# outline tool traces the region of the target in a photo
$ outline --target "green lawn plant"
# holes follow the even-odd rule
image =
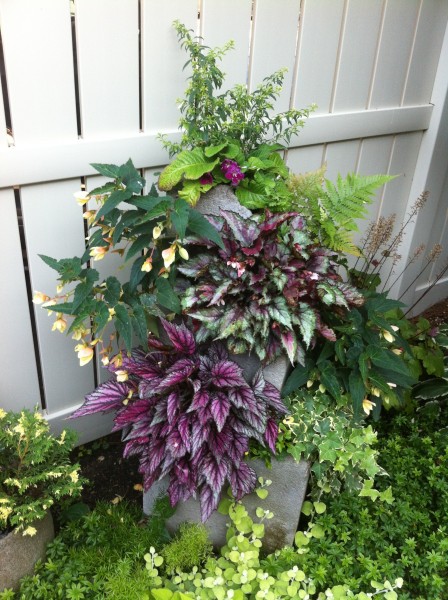
[[[70,431],[64,431],[57,437],[50,435],[49,424],[37,409],[32,412],[25,409],[18,413],[7,412],[0,408],[0,532],[14,529],[24,535],[32,536],[36,534],[36,521],[43,519],[51,507],[57,504],[65,498],[73,498],[80,494],[83,482],[79,472],[79,464],[72,464],[69,455],[73,448],[76,435]]]

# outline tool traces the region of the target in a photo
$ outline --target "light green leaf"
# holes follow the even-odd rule
[[[158,185],[159,189],[166,191],[170,190],[181,181],[182,177],[189,179],[198,179],[206,173],[212,171],[220,159],[211,161],[206,158],[201,148],[196,148],[193,150],[185,150],[179,153],[172,163],[165,168],[160,175]]]
[[[178,192],[179,197],[189,204],[195,206],[199,199],[201,194],[201,183],[197,180],[195,181],[184,181],[183,187]]]

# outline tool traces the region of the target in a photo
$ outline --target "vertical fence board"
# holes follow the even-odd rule
[[[73,198],[73,192],[79,189],[79,182],[75,179],[66,181],[28,186],[21,189],[21,196],[32,287],[51,296],[55,293],[57,274],[39,259],[38,254],[44,254],[57,259],[82,255],[84,251],[84,229],[81,209]],[[94,385],[92,364],[80,368],[74,349],[76,342],[66,335],[50,331],[55,317],[53,312],[49,318],[46,310],[36,306],[36,317],[47,406],[50,414],[81,402],[85,394],[91,391]]]
[[[279,4],[277,0],[257,0],[256,4],[251,65],[250,88],[254,89],[267,76],[281,68],[287,67],[288,71],[285,77],[282,93],[275,105],[276,111],[284,111],[289,109],[290,105],[291,93],[299,19],[300,3],[295,0],[283,0],[281,4],[281,10],[279,10]]]
[[[294,105],[298,108],[302,108],[313,103],[317,104],[316,114],[328,112],[332,96],[334,76],[336,64],[344,2],[340,0],[304,0],[304,10],[300,25],[302,30],[295,100]]]
[[[0,382],[0,407],[9,410],[19,410],[23,408],[33,408],[36,404],[40,406],[40,396],[30,318],[23,267],[22,255],[13,189],[0,191],[0,205],[2,228],[2,235],[0,239],[0,273],[3,284],[0,296],[0,317],[3,342],[0,346],[0,362],[2,366],[3,375]]]
[[[381,20],[382,3],[377,0],[350,0],[348,6],[345,30],[341,52],[340,67],[336,86],[333,112],[348,110],[361,110],[366,107],[370,86],[373,66],[376,52],[379,28]]]
[[[73,61],[71,35],[70,6],[68,1],[52,0],[2,0],[0,4],[0,16],[2,27],[2,35],[14,136],[16,145],[23,142],[40,142],[44,140],[76,139],[77,135]]]
[[[324,160],[327,164],[326,178],[336,182],[339,173],[343,178],[344,176],[355,171],[359,148],[359,140],[349,140],[351,141],[340,142],[328,144]]]
[[[210,47],[221,46],[231,39],[235,42],[235,49],[229,51],[219,65],[226,74],[225,83],[222,89],[222,93],[236,84],[244,84],[247,80],[247,76],[249,53],[249,37],[251,22],[251,0],[204,0],[201,16],[202,34],[205,44]]]
[[[406,77],[414,35],[420,0],[394,0],[387,3],[384,25],[379,50],[377,66],[373,85],[370,108],[380,108],[400,105]]]
[[[188,59],[185,51],[180,48],[172,23],[176,18],[188,28],[196,30],[197,14],[197,0],[142,0],[141,4],[142,14],[142,76],[143,98],[143,128],[145,132],[162,132],[177,129],[179,114],[175,99],[182,97],[187,84],[188,71],[181,70]]]
[[[83,137],[87,138],[93,135],[104,134],[108,135],[139,132],[139,67],[138,44],[138,0],[75,0],[76,16],[76,28],[82,133]]]
[[[299,148],[295,148],[288,151],[287,164],[291,171],[296,174],[301,174],[317,170],[322,166],[323,156],[323,145],[315,145]]]
[[[448,17],[448,2],[437,0],[424,0],[420,16],[414,48],[404,98],[404,105],[410,105],[421,104],[430,102],[434,80],[442,46]]]
[[[7,130],[6,125],[5,113],[3,99],[3,95],[2,82],[0,77],[0,149],[8,146]]]

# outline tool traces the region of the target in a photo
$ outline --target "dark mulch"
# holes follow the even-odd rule
[[[82,475],[88,479],[90,483],[83,490],[82,500],[92,509],[99,500],[110,501],[116,501],[122,499],[137,503],[140,507],[142,503],[142,491],[137,491],[134,486],[142,483],[142,477],[138,472],[138,460],[134,457],[127,459],[122,458],[123,445],[119,433],[115,433],[76,449],[73,454],[73,459],[80,462]],[[437,326],[448,321],[448,299],[434,305],[422,313],[422,316],[428,319],[432,325]]]

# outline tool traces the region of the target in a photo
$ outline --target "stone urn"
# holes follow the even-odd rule
[[[45,557],[46,548],[48,543],[54,539],[54,530],[53,521],[50,511],[44,518],[31,524],[38,532],[33,536],[24,536],[20,532],[12,531],[6,534],[0,534],[0,592],[11,587],[14,591],[18,589],[20,579],[33,573],[34,567],[36,562]]]

